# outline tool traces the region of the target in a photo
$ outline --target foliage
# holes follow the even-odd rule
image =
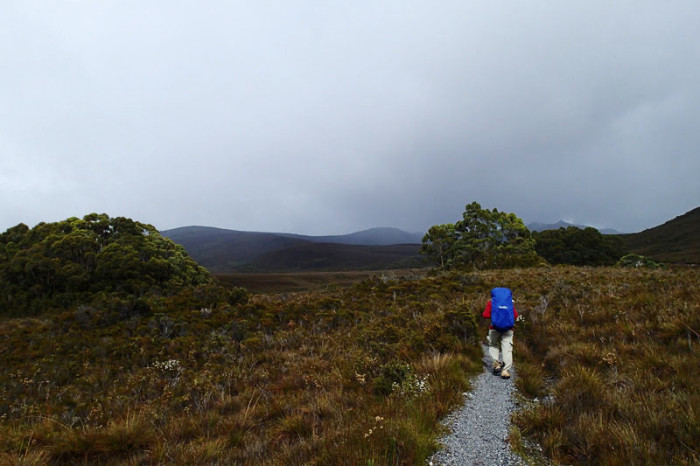
[[[614,265],[623,254],[623,243],[619,237],[611,235],[604,235],[594,228],[588,227],[584,229],[573,226],[533,233],[536,244],[535,248],[537,253],[552,264],[587,265],[595,266],[608,265]]]
[[[454,261],[455,249],[460,237],[454,224],[445,224],[441,225],[435,225],[430,228],[422,240],[421,252],[432,258],[438,262],[441,269],[446,269],[450,267]]]
[[[473,322],[483,300],[465,300],[463,292],[477,288],[454,277],[417,280],[395,280],[374,276],[348,288],[331,291],[275,295],[245,295],[239,290],[225,291],[214,285],[188,287],[175,294],[145,301],[153,311],[123,319],[113,318],[119,306],[107,297],[102,305],[76,307],[59,313],[0,321],[0,454],[0,463],[23,463],[35,457],[45,464],[368,464],[420,464],[435,450],[440,418],[457,406],[468,386],[468,377],[481,369],[481,352],[470,324],[456,325],[457,314]]]
[[[466,206],[462,219],[454,224],[436,225],[431,227],[423,239],[421,251],[431,258],[443,269],[489,269],[505,267],[527,266],[536,265],[540,261],[534,249],[535,243],[521,219],[512,213],[500,212],[496,209],[491,210],[483,209],[476,201]]]
[[[193,261],[182,247],[161,236],[154,227],[121,217],[110,218],[105,214],[89,214],[82,219],[72,218],[54,223],[42,223],[31,229],[22,223],[0,234],[0,315],[31,315],[53,309],[64,309],[78,303],[89,303],[97,293],[109,293],[123,297],[139,297],[155,293],[163,294],[186,286],[204,283],[210,279],[208,272]]]
[[[635,254],[629,254],[620,258],[620,260],[615,264],[620,267],[626,267],[637,268],[641,267],[648,268],[657,268],[661,266],[659,263],[647,257],[641,255]]]
[[[391,361],[382,366],[379,371],[379,375],[374,379],[374,392],[377,394],[386,396],[391,394],[397,386],[399,387],[407,380],[411,373],[411,367],[406,363],[398,361]]]

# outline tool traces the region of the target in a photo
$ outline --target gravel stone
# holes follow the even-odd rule
[[[451,430],[451,434],[438,440],[445,446],[430,458],[428,465],[526,465],[524,461],[511,450],[507,440],[509,434],[510,416],[516,407],[513,400],[514,380],[517,375],[513,367],[511,371],[511,379],[503,379],[491,372],[491,359],[488,355],[487,348],[482,345],[484,352],[484,371],[472,380],[473,392],[463,394],[466,401],[462,407],[448,415],[443,422]]]

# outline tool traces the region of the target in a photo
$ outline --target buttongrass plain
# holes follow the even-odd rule
[[[453,279],[398,280],[373,276],[349,288],[319,292],[253,295],[246,304],[202,303],[192,298],[199,293],[190,290],[150,305],[154,312],[121,320],[106,317],[110,309],[80,307],[57,315],[7,319],[0,322],[0,464],[400,464],[422,463],[435,450],[440,418],[459,405],[471,375],[480,369],[479,329],[473,310],[482,304],[468,301],[469,294],[481,302],[481,294]]]
[[[698,464],[699,411],[700,281],[695,268],[642,269],[554,267],[459,273],[395,279],[375,275],[348,287],[303,292],[255,294],[245,303],[202,302],[196,289],[149,303],[152,313],[114,320],[108,308],[77,308],[62,314],[0,320],[0,464],[423,464],[439,446],[437,439],[446,432],[439,420],[462,403],[471,376],[482,372],[481,342],[488,326],[480,317],[492,286],[512,287],[522,319],[515,326],[515,382],[522,396],[521,409],[514,414],[510,443],[534,462],[539,456],[561,464]]]
[[[524,397],[536,401],[513,415],[515,447],[533,458],[542,453],[556,464],[601,464],[612,465],[645,464],[700,464],[700,276],[696,268],[644,269],[558,267],[529,271],[521,284],[515,284],[527,313],[517,332],[516,357],[519,361],[517,385]],[[509,272],[497,272],[485,280],[508,280]]]

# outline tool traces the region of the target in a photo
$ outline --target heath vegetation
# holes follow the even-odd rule
[[[60,313],[29,318],[6,319],[0,323],[2,362],[0,370],[0,450],[3,462],[130,464],[192,463],[275,464],[420,463],[435,449],[440,418],[459,404],[463,392],[468,389],[468,376],[480,369],[479,334],[473,310],[488,285],[477,279],[427,279],[423,281],[393,281],[374,277],[345,290],[282,295],[241,296],[236,304],[217,287],[193,287],[149,303],[149,312],[121,316],[109,306],[80,306]]]
[[[515,380],[522,393],[538,402],[526,402],[514,418],[518,448],[525,452],[534,440],[554,462],[612,464],[691,464],[698,461],[700,383],[697,375],[700,319],[698,309],[700,282],[694,269],[638,269],[558,267],[443,275],[413,280],[367,279],[347,289],[282,295],[255,295],[232,304],[214,291],[192,287],[160,301],[151,314],[112,320],[108,303],[102,308],[80,307],[52,316],[6,319],[0,325],[3,364],[0,373],[0,449],[4,462],[136,464],[211,462],[277,464],[420,464],[436,449],[440,418],[459,404],[469,376],[482,369],[479,339],[486,333],[477,320],[492,284],[509,284],[525,317],[516,330],[516,360],[519,377]]]
[[[518,386],[524,394],[540,400],[517,414],[513,421],[524,436],[539,443],[546,456],[560,464],[697,464],[700,459],[700,377],[697,372],[700,367],[700,281],[695,268],[660,269],[630,268],[556,268],[547,270],[528,271],[527,286],[515,285],[529,312],[517,333],[518,339],[515,351],[520,360]],[[491,279],[508,281],[508,272]]]
[[[4,295],[0,310],[0,464],[423,464],[438,447],[442,417],[461,404],[471,376],[482,371],[481,341],[489,324],[479,318],[493,286],[511,287],[522,319],[516,323],[515,354],[521,408],[514,416],[510,443],[533,463],[548,460],[558,464],[697,464],[700,460],[700,376],[700,281],[693,267],[646,267],[644,261],[621,262],[629,267],[548,266],[535,254],[534,243],[515,215],[483,210],[476,203],[468,205],[463,224],[434,229],[424,240],[425,251],[444,269],[425,276],[410,274],[395,278],[379,274],[361,279],[352,285],[299,292],[254,294],[214,279],[182,250],[147,224],[95,215],[29,228],[20,225],[0,235],[0,273]],[[537,267],[498,269],[505,264]]]

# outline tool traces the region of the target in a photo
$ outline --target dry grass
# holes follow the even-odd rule
[[[525,450],[535,440],[552,461],[571,464],[693,464],[698,462],[700,384],[697,376],[700,320],[698,272],[693,269],[635,270],[559,267],[448,275],[414,280],[373,277],[348,287],[303,293],[256,295],[246,304],[213,303],[203,310],[195,292],[162,300],[152,316],[107,323],[96,309],[90,318],[71,312],[42,319],[17,319],[0,322],[0,462],[15,464],[421,464],[434,451],[441,428],[439,419],[458,405],[469,386],[468,376],[481,371],[481,351],[477,343],[486,332],[478,320],[492,285],[513,287],[517,306],[526,319],[516,329],[517,384],[524,395],[541,400],[515,415],[511,439]]]
[[[697,464],[699,460],[700,420],[698,416],[700,404],[700,379],[696,369],[700,367],[700,337],[695,331],[700,325],[700,283],[698,272],[691,268],[663,270],[579,269],[566,268],[539,272],[538,282],[551,284],[548,288],[533,289],[528,299],[534,308],[525,325],[527,331],[519,333],[527,363],[519,370],[521,391],[530,396],[551,395],[544,402],[516,415],[514,421],[524,434],[538,441],[550,459],[564,463],[623,464]],[[546,310],[542,309],[543,300],[549,303]]]
[[[255,293],[274,293],[307,291],[341,287],[348,287],[377,275],[387,277],[391,279],[399,279],[405,277],[417,278],[427,275],[427,270],[418,269],[402,270],[367,271],[317,272],[289,273],[229,273],[216,275],[219,280],[232,286],[239,286]]]
[[[434,449],[439,417],[457,405],[469,374],[478,368],[474,331],[467,341],[464,324],[455,335],[445,311],[462,309],[460,289],[451,289],[450,280],[409,281],[374,277],[347,289],[289,295],[255,295],[249,303],[232,306],[221,302],[203,310],[188,301],[196,292],[162,301],[165,312],[104,325],[97,310],[89,322],[71,311],[45,320],[11,320],[0,322],[1,350],[6,362],[0,370],[0,452],[12,462],[21,460],[63,464],[86,463],[111,464],[213,463],[228,464],[338,464],[374,461],[378,464],[420,462]]]

